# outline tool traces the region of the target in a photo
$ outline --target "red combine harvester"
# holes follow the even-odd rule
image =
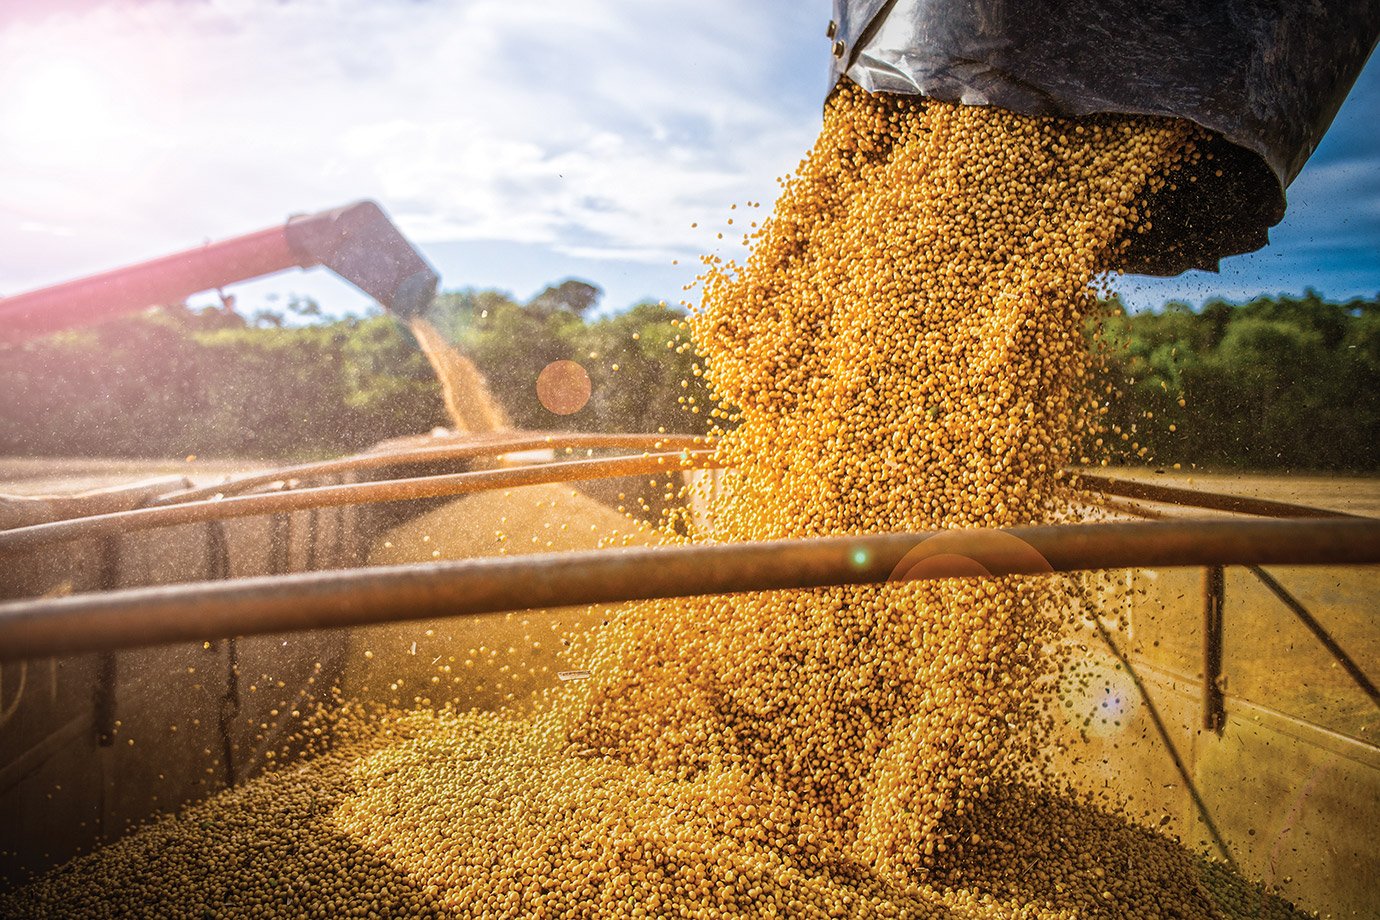
[[[18,341],[161,304],[178,303],[191,295],[291,269],[324,266],[363,291],[396,316],[411,317],[430,305],[440,277],[375,202],[365,200],[324,212],[292,217],[283,225],[212,243],[142,263],[0,299],[0,341]]]

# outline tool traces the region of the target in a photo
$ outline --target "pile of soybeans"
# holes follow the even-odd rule
[[[593,676],[552,689],[534,716],[432,709],[337,715],[332,750],[251,781],[54,871],[0,904],[11,916],[506,917],[664,916],[1165,918],[1295,916],[1288,906],[1166,837],[1061,789],[1040,767],[1061,630],[1074,615],[1076,592],[1055,578],[1006,578],[892,584],[642,603],[601,614],[606,624],[570,646],[567,663]],[[718,398],[716,447],[729,467],[708,531],[690,538],[723,541],[1060,521],[1075,514],[1067,466],[1097,434],[1096,366],[1082,332],[1094,285],[1144,218],[1136,205],[1194,151],[1194,130],[1177,122],[1119,116],[1074,122],[862,93],[844,85],[830,102],[816,147],[791,179],[742,266],[709,260],[692,332]]]

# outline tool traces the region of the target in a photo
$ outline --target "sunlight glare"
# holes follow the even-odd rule
[[[37,163],[72,165],[98,159],[106,154],[105,145],[117,141],[129,127],[115,81],[98,67],[82,59],[58,57],[46,58],[32,57],[10,63],[3,78],[4,93],[0,93],[0,135],[11,152]]]

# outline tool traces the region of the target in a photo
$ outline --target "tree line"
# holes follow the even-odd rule
[[[363,449],[384,439],[426,432],[448,422],[439,384],[407,326],[382,313],[328,319],[310,300],[292,300],[284,310],[244,314],[233,307],[163,307],[0,349],[0,455],[45,456],[170,457],[189,455],[297,461]],[[612,316],[589,317],[599,289],[581,282],[567,280],[523,304],[498,291],[468,290],[440,294],[428,310],[428,319],[478,365],[513,424],[521,428],[605,431],[704,431],[707,416],[680,410],[690,396],[705,401],[703,385],[692,375],[693,352],[665,346],[683,335],[681,310],[649,301]],[[592,395],[585,408],[566,416],[551,414],[537,399],[534,381],[547,364],[558,359],[577,360],[591,377]],[[681,379],[697,381],[682,389]]]
[[[1110,402],[1109,420],[1121,433],[1111,438],[1114,460],[1131,461],[1139,451],[1129,446],[1138,442],[1148,458],[1159,464],[1196,464],[1200,467],[1373,472],[1380,469],[1380,297],[1333,303],[1311,290],[1302,297],[1260,297],[1238,304],[1215,298],[1196,310],[1182,302],[1170,302],[1162,310],[1129,314],[1116,310],[1098,322],[1108,353],[1107,382],[1119,391]]]
[[[282,311],[245,315],[234,308],[163,308],[28,342],[0,346],[0,455],[164,457],[190,454],[274,460],[302,459],[362,449],[385,438],[420,433],[447,422],[439,387],[406,327],[383,314],[328,319],[309,301],[293,301]],[[1380,471],[1380,298],[1335,303],[1311,292],[1302,297],[1261,297],[1239,304],[1215,299],[1196,309],[1175,301],[1160,310],[1127,314],[1112,303],[1088,328],[1102,344],[1107,385],[1117,391],[1108,406],[1113,461],[1265,469]],[[526,303],[494,290],[465,290],[440,294],[427,314],[432,323],[476,363],[515,425],[535,429],[703,432],[708,428],[709,397],[677,308],[649,301],[615,314],[597,314],[598,288],[573,279],[550,287]],[[538,402],[534,383],[544,366],[555,360],[575,360],[585,367],[593,385],[589,404],[569,416],[553,415]]]

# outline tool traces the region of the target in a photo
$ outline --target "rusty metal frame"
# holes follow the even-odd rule
[[[1225,644],[1225,572],[1219,566],[1205,568],[1203,574],[1204,619],[1203,648],[1203,727],[1220,735],[1225,727],[1225,682],[1222,667]],[[1246,564],[1246,568],[1292,612],[1323,646],[1373,704],[1380,708],[1380,689],[1313,614],[1259,564]],[[1145,490],[1117,492],[1153,501],[1176,502],[1183,496],[1196,502],[1203,497],[1212,504],[1199,506],[1251,514],[1267,514],[1269,505],[1281,506],[1290,512],[1287,516],[1302,516],[1296,512],[1310,511],[1318,519],[1376,520],[1372,518],[1304,506],[1270,502],[1265,506],[1254,505],[1229,509],[1224,501],[1232,496],[1152,485]],[[1116,498],[1104,498],[1100,504],[1110,509],[1149,520],[1175,519],[1172,515]],[[1129,481],[1102,479],[1116,487]],[[1129,483],[1138,487],[1146,484]]]
[[[1311,612],[1271,575],[1258,565],[1246,566],[1265,587],[1269,589],[1306,627],[1333,657],[1358,687],[1380,709],[1380,690],[1341,645]]]
[[[1175,520],[1172,514],[1141,505],[1135,499],[1199,507],[1244,514],[1294,518],[1373,520],[1364,517],[1298,505],[1224,495],[1097,476],[1083,476],[1084,484],[1098,484],[1104,489],[1100,504],[1107,509],[1153,521]],[[1203,727],[1221,736],[1226,727],[1225,690],[1222,669],[1224,646],[1225,595],[1225,571],[1222,565],[1212,565],[1203,569],[1204,626],[1203,647]],[[1094,617],[1094,625],[1107,648],[1124,667],[1138,690],[1150,719],[1221,857],[1234,867],[1234,859],[1151,696],[1129,656],[1121,650],[1102,620]],[[1317,619],[1261,566],[1249,563],[1246,567],[1300,619],[1375,704],[1380,707],[1380,691]]]
[[[184,489],[143,500],[157,506],[87,516],[0,531],[0,557],[67,540],[114,536],[128,531],[245,516],[272,515],[276,525],[292,510],[340,507],[357,503],[399,501],[461,494],[488,489],[668,471],[718,467],[710,439],[695,435],[513,432],[464,442],[398,450],[381,450],[243,476],[216,486]],[[1363,521],[1368,519],[1320,508],[1128,480],[1100,474],[1079,473],[1074,482],[1100,491],[1102,504],[1114,510],[1153,520],[1170,516],[1139,504],[1139,500],[1274,518]],[[301,480],[372,469],[404,467],[453,460],[470,460],[535,449],[570,450],[578,448],[680,450],[640,456],[574,460],[511,468],[298,489]],[[1227,722],[1222,674],[1225,578],[1221,562],[1214,562],[1204,569],[1203,725],[1219,735]],[[1316,619],[1253,560],[1245,563],[1307,626],[1367,695],[1380,706],[1380,691]],[[1128,560],[1126,567],[1155,564],[1149,559]],[[266,494],[239,494],[266,488],[280,490]],[[275,574],[286,572],[286,566],[274,565]]]
[[[1277,518],[1356,518],[1360,516],[1305,505],[1169,486],[1089,473],[1079,473],[1076,477],[1077,483],[1103,494],[1128,499],[1137,499],[1225,512]],[[1141,513],[1137,506],[1132,506],[1138,510],[1126,509],[1132,513]]]
[[[266,488],[281,490],[294,487],[301,480],[382,468],[412,466],[451,460],[471,460],[536,449],[630,449],[693,452],[684,468],[716,468],[711,439],[698,435],[632,433],[512,432],[449,444],[397,450],[374,451],[254,473],[216,485],[181,489],[152,496],[145,485],[136,500],[124,506],[107,507],[84,504],[86,496],[67,504],[46,523],[58,523],[154,506],[159,508],[208,500],[217,501]],[[1102,494],[1104,505],[1148,519],[1164,516],[1132,501],[1123,501],[1113,496],[1261,516],[1292,518],[1347,518],[1356,516],[1314,507],[1134,481],[1098,474],[1080,473],[1074,478],[1077,486],[1090,487]],[[391,497],[392,490],[362,491],[345,504],[400,500],[431,495]],[[0,555],[4,552],[7,538],[24,541],[38,534],[0,529]],[[495,477],[491,486],[480,476],[474,489],[507,487],[510,483]],[[140,530],[146,520],[176,520],[176,516],[140,516],[133,519]],[[282,511],[274,502],[265,502],[262,511],[250,510],[244,516]],[[330,507],[336,503],[329,501],[322,504],[290,505],[288,511],[304,507]],[[340,487],[381,486],[382,481],[364,484],[345,484]],[[474,490],[462,487],[455,495]],[[173,526],[156,522],[147,526]],[[599,478],[598,471],[585,478]],[[217,517],[195,517],[198,521]],[[402,484],[404,479],[387,480]]]
[[[92,703],[92,721],[95,740],[98,747],[111,747],[114,743],[116,724],[118,660],[113,649],[101,649],[97,657]],[[101,591],[112,591],[118,589],[122,540],[118,534],[111,534],[101,541],[98,580]]]
[[[371,451],[330,460],[295,465],[239,477],[222,484],[178,490],[162,494],[154,504],[163,505],[241,494],[250,490],[298,479],[304,479],[390,467],[398,467],[444,461],[489,458],[509,453],[545,449],[625,449],[660,451],[705,448],[709,442],[703,436],[638,433],[617,434],[515,431],[479,439],[469,435],[455,443],[405,449]]]
[[[227,636],[233,657],[235,636],[601,602],[881,581],[906,576],[936,578],[971,574],[966,558],[978,558],[992,574],[1151,566],[1204,565],[1204,727],[1220,735],[1227,725],[1222,670],[1226,564],[1245,564],[1300,618],[1378,706],[1380,692],[1316,619],[1258,564],[1264,562],[1303,564],[1380,564],[1380,521],[1310,507],[1083,474],[1076,483],[1099,490],[1104,505],[1157,523],[1079,525],[793,541],[565,554],[264,577],[233,582],[177,585],[0,605],[0,661],[96,650],[113,663],[113,648]],[[518,434],[476,442],[372,453],[256,474],[214,487],[184,490],[158,498],[161,507],[0,532],[0,556],[29,540],[44,544],[98,532],[113,540],[123,531],[203,519],[219,530],[228,517],[273,513],[275,523],[296,507],[316,509],[372,501],[394,501],[545,482],[718,466],[707,439],[692,436]],[[545,448],[680,448],[678,452],[295,490],[299,480],[355,471],[477,458]],[[1223,860],[1235,862],[1134,665],[1099,619],[1098,633],[1132,679]],[[1293,521],[1172,521],[1138,501],[1162,502]],[[929,560],[919,576],[905,563],[924,542],[937,537],[947,541],[942,565]],[[1010,552],[990,542],[996,534],[1012,538],[1035,553]],[[235,779],[231,745],[223,724],[227,779]],[[295,491],[227,498],[264,487]]]
[[[191,583],[0,604],[0,661],[215,638],[631,600],[873,583],[902,578],[970,577],[975,559],[991,574],[1039,574],[1111,568],[1260,564],[1327,565],[1380,564],[1380,520],[1140,522],[1060,525],[561,553],[248,578],[226,583]],[[915,565],[916,553],[932,539],[924,566]]]
[[[182,490],[190,487],[191,483],[183,476],[165,476],[129,484],[64,495],[22,495],[0,494],[0,530],[63,519],[129,510],[149,505],[171,490]]]
[[[121,532],[212,520],[372,502],[400,501],[458,495],[487,489],[664,472],[668,466],[679,470],[715,468],[720,465],[705,437],[663,435],[531,434],[471,443],[355,456],[255,474],[218,486],[179,491],[160,497],[153,507],[73,518],[0,531],[0,557],[50,544]],[[297,479],[381,467],[417,464],[447,459],[470,459],[538,448],[637,448],[650,446],[661,448],[663,452],[632,457],[581,459],[502,469],[316,487],[244,496],[236,493],[264,486],[294,484]],[[1082,474],[1079,481],[1106,494],[1274,517],[1303,518],[1352,518],[1356,516],[1299,505],[1251,499]],[[1133,503],[1121,503],[1121,510],[1149,517],[1155,515]]]
[[[708,467],[713,464],[712,452],[683,450],[621,457],[582,459],[509,468],[329,486],[320,486],[263,494],[206,499],[52,522],[0,531],[0,558],[58,543],[127,532],[215,520],[273,514],[315,508],[453,496],[499,488],[633,476]]]
[[[1103,492],[1099,504],[1110,510],[1148,520],[1159,521],[1177,519],[1174,514],[1144,506],[1140,500],[1275,518],[1364,519],[1359,516],[1307,506],[1221,494],[1094,475],[1082,475],[1081,483],[1097,487]],[[1221,736],[1226,728],[1225,684],[1223,672],[1226,570],[1220,564],[1203,568],[1203,728]],[[1146,708],[1146,712],[1221,858],[1235,867],[1235,861],[1152,698],[1132,661],[1118,646],[1105,624],[1095,617],[1094,624],[1105,645],[1130,676]],[[1301,619],[1368,696],[1380,706],[1380,695],[1371,681],[1320,623],[1258,564],[1246,566]]]
[[[1202,581],[1203,607],[1203,699],[1204,703],[1203,728],[1220,736],[1225,729],[1226,721],[1222,667],[1224,646],[1223,637],[1225,598],[1225,569],[1220,564],[1204,567]]]
[[[517,431],[484,437],[468,436],[453,443],[403,449],[375,450],[339,458],[284,467],[238,477],[213,486],[191,487],[182,476],[174,480],[187,486],[167,492],[169,479],[78,496],[43,499],[60,505],[49,514],[49,520],[65,520],[149,506],[161,506],[234,496],[266,488],[284,488],[294,481],[383,468],[412,466],[454,460],[474,460],[531,450],[616,449],[654,451],[708,451],[714,444],[710,438],[698,435],[637,433],[601,433]],[[1303,518],[1355,517],[1344,513],[1307,506],[1141,482],[1092,473],[1078,473],[1075,480],[1078,486],[1089,487],[1107,496],[1154,501],[1207,509],[1272,517]],[[1119,510],[1150,518],[1160,516],[1133,501],[1104,499],[1104,503]],[[155,491],[161,483],[165,490]]]

